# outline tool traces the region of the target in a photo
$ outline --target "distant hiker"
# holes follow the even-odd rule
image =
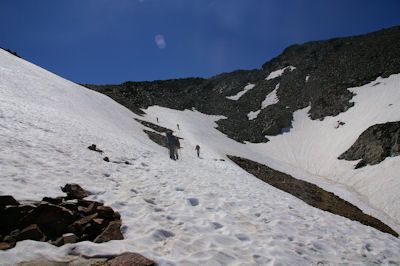
[[[175,151],[175,156],[178,161],[179,158],[179,149],[181,148],[180,144],[179,137],[175,137],[175,144],[176,142],[174,153]]]
[[[157,116],[156,118],[157,124],[159,121],[158,117]]]
[[[177,129],[180,130],[179,124],[177,124]]]
[[[196,145],[195,150],[197,151],[197,155],[200,159],[200,146],[198,145]]]
[[[176,146],[176,136],[174,136],[172,131],[168,131],[167,133],[166,131],[166,140],[169,151],[170,159],[175,160],[176,160],[175,154]]]

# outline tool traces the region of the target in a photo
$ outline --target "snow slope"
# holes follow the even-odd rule
[[[246,152],[250,146],[237,144],[215,129],[215,120],[223,118],[207,116],[194,111],[179,112],[163,108],[151,107],[147,119],[154,119],[157,114],[162,125],[173,127],[178,121],[181,129],[177,134],[183,136],[182,160],[176,162],[169,160],[166,150],[151,142],[142,131],[143,126],[133,119],[136,115],[107,97],[79,86],[0,50],[0,145],[3,149],[0,155],[0,194],[11,194],[19,200],[61,195],[60,186],[68,182],[76,182],[95,193],[90,197],[113,207],[121,213],[125,240],[98,244],[87,242],[65,245],[59,248],[41,242],[29,241],[19,242],[15,248],[7,251],[0,251],[0,265],[12,265],[20,261],[41,257],[65,261],[71,252],[89,255],[120,253],[124,251],[135,251],[154,259],[162,265],[305,265],[321,263],[332,264],[345,263],[349,264],[400,263],[400,239],[344,218],[310,207],[301,201],[258,180],[229,161],[214,160],[224,157],[223,149],[219,146],[213,147],[215,141],[222,141],[238,152]],[[129,160],[133,165],[107,163],[102,160],[102,155],[86,149],[92,143],[97,144],[111,160]],[[194,148],[197,143],[202,147],[202,159],[196,158]]]

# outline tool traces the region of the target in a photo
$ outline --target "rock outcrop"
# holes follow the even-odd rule
[[[400,156],[400,121],[396,122],[390,122],[382,124],[378,124],[370,127],[362,133],[356,141],[347,151],[340,155],[338,159],[351,160],[361,160],[356,164],[355,168],[360,168],[369,165],[374,165],[379,163],[388,157]]]
[[[45,197],[40,201],[29,201],[29,203],[19,202],[11,196],[0,196],[0,250],[14,247],[16,242],[28,239],[47,242],[57,246],[82,241],[92,241],[98,243],[124,239],[121,230],[121,221],[119,213],[114,211],[111,207],[105,206],[102,203],[83,199],[91,194],[76,184],[66,184],[61,190],[67,193],[67,197],[59,197],[55,198]]]

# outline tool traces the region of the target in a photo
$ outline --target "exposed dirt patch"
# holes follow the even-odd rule
[[[392,235],[398,237],[399,234],[376,218],[364,213],[357,207],[342,199],[330,192],[326,191],[315,185],[295,178],[291,176],[250,160],[238,157],[227,155],[230,159],[248,172],[265,182],[298,198],[310,205],[319,209],[357,221],[361,223],[375,228],[381,231]]]
[[[167,133],[165,132],[170,131],[170,129],[154,124],[153,123],[138,119],[135,118],[135,120],[143,125],[156,131],[160,133]]]
[[[166,140],[165,136],[162,135],[154,132],[152,131],[144,130],[144,131],[152,141],[158,144],[163,147],[168,148],[166,141]]]

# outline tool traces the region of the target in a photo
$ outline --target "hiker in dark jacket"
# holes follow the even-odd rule
[[[176,144],[176,137],[174,136],[172,131],[168,131],[166,134],[166,140],[169,151],[170,157],[172,160],[176,160],[175,154]]]
[[[200,146],[198,145],[196,145],[195,150],[197,151],[197,155],[200,159]]]

